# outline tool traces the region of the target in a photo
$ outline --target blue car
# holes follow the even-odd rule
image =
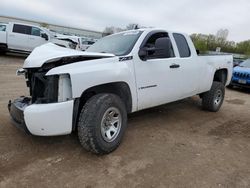
[[[250,88],[250,59],[247,59],[239,65],[235,67],[234,67],[232,79],[230,86],[237,86],[246,88]]]

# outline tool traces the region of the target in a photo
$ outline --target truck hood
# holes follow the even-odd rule
[[[46,64],[54,62],[58,62],[61,60],[65,58],[71,58],[71,59],[70,63],[74,63],[80,61],[95,59],[105,58],[114,57],[115,55],[113,54],[103,53],[87,52],[79,51],[62,47],[59,46],[52,43],[48,43],[34,49],[24,62],[24,64],[23,68],[38,68]],[[77,60],[72,60],[74,58]]]
[[[234,72],[247,73],[249,74],[250,72],[250,68],[246,67],[244,67],[238,66],[234,68]]]

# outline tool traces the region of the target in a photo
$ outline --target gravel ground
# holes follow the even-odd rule
[[[21,132],[11,125],[7,107],[8,100],[19,96],[28,94],[24,79],[15,75],[16,69],[22,67],[24,57],[0,56],[0,183],[0,187],[121,187],[208,187],[250,187],[250,92],[238,89],[226,90],[226,98],[222,109],[217,113],[202,111],[199,98],[194,97],[130,115],[128,121],[128,128],[122,144],[115,152],[105,156],[97,156],[87,152],[80,146],[76,134],[58,137],[41,137],[29,136]]]

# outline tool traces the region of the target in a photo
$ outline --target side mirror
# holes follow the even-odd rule
[[[148,52],[147,54],[147,48],[143,47],[145,48],[142,48],[140,49],[138,54],[141,59],[141,60],[146,61],[147,57]]]
[[[167,58],[171,57],[171,49],[172,47],[170,39],[167,37],[161,37],[163,38],[158,38],[155,43],[155,53],[154,55],[159,58]]]
[[[46,33],[42,33],[41,36],[43,38],[47,41],[48,41],[48,35]]]

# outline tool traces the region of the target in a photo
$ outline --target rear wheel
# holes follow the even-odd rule
[[[210,90],[202,95],[202,103],[203,109],[213,112],[217,112],[220,108],[223,103],[224,99],[225,91],[225,86],[220,82],[218,82],[214,81]]]
[[[5,45],[0,44],[0,55],[2,55],[6,54],[7,48],[8,47],[4,44]]]
[[[127,114],[126,109],[124,104],[119,97],[113,94],[98,94],[89,99],[82,109],[79,119],[78,124],[78,135],[81,145],[87,150],[97,154],[105,154],[109,153],[113,151],[118,147],[121,142],[123,136],[127,125]]]
[[[5,55],[6,54],[6,50],[4,49],[0,49],[0,55]]]

